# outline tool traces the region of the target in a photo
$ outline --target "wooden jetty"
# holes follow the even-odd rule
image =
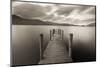
[[[41,47],[43,44],[43,34],[39,35],[41,36],[40,43],[40,59],[39,64],[46,64],[57,63],[61,63],[72,62],[71,54],[71,50],[72,40],[73,34],[70,34],[69,47],[69,51],[67,50],[66,45],[64,42],[63,37],[64,33],[63,35],[64,31],[60,29],[52,29],[54,30],[50,30],[50,41],[49,41],[47,46],[44,52],[42,52],[42,47]]]

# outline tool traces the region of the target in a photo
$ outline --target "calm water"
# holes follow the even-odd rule
[[[12,48],[13,60],[13,64],[20,65],[33,64],[37,64],[37,63],[39,60],[39,48],[40,34],[43,33],[44,35],[44,43],[43,48],[44,50],[49,40],[50,32],[51,29],[60,29],[64,30],[64,40],[66,44],[67,47],[68,45],[68,43],[69,33],[73,33],[73,39],[72,54],[73,52],[72,57],[75,62],[78,61],[85,61],[94,60],[95,58],[95,27],[84,27],[68,26],[43,26],[37,25],[39,26],[31,25],[13,25],[12,28]]]

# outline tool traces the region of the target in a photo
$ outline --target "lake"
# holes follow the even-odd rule
[[[96,53],[95,55],[96,47],[96,40],[95,33],[96,35],[95,31],[95,27],[87,27],[71,26],[57,26],[41,25],[12,25],[12,43],[11,47],[12,51],[12,60],[13,64],[18,65],[36,64],[39,62],[39,53],[40,55],[39,51],[40,37],[41,32],[43,35],[44,33],[44,41],[43,50],[45,50],[46,45],[47,47],[48,42],[50,39],[50,30],[55,29],[62,29],[64,32],[64,41],[66,44],[67,47],[68,45],[68,41],[70,32],[71,33],[73,33],[73,38],[72,53],[72,57],[74,61],[74,62],[89,61],[94,61],[95,59]]]

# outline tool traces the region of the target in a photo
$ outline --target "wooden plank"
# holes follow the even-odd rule
[[[63,41],[61,36],[62,36],[62,34],[57,33],[57,31],[53,29],[53,34],[50,41],[48,43],[47,47],[46,48],[44,52],[43,57],[45,58],[40,61],[39,64],[48,64],[48,63],[63,63],[63,62],[72,62],[72,58],[70,57],[69,52],[67,51],[66,46],[63,40]],[[56,31],[55,33],[54,31]],[[59,31],[58,32],[59,32]]]

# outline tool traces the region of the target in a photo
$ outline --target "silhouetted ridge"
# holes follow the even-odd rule
[[[79,25],[69,24],[68,25],[66,20],[66,23],[63,23],[61,24],[48,21],[43,21],[39,19],[25,19],[15,15],[12,15],[12,24],[17,25],[52,25],[65,26],[81,26]],[[91,26],[95,26],[95,23],[91,23],[93,24],[86,25],[84,26]],[[83,26],[85,25],[81,25],[82,26]]]
[[[91,23],[87,26],[95,26],[97,24],[95,23]]]
[[[42,25],[47,24],[42,21],[37,19],[31,19],[33,20],[28,19],[24,19],[18,16],[14,15],[12,17],[12,24],[21,25]]]

